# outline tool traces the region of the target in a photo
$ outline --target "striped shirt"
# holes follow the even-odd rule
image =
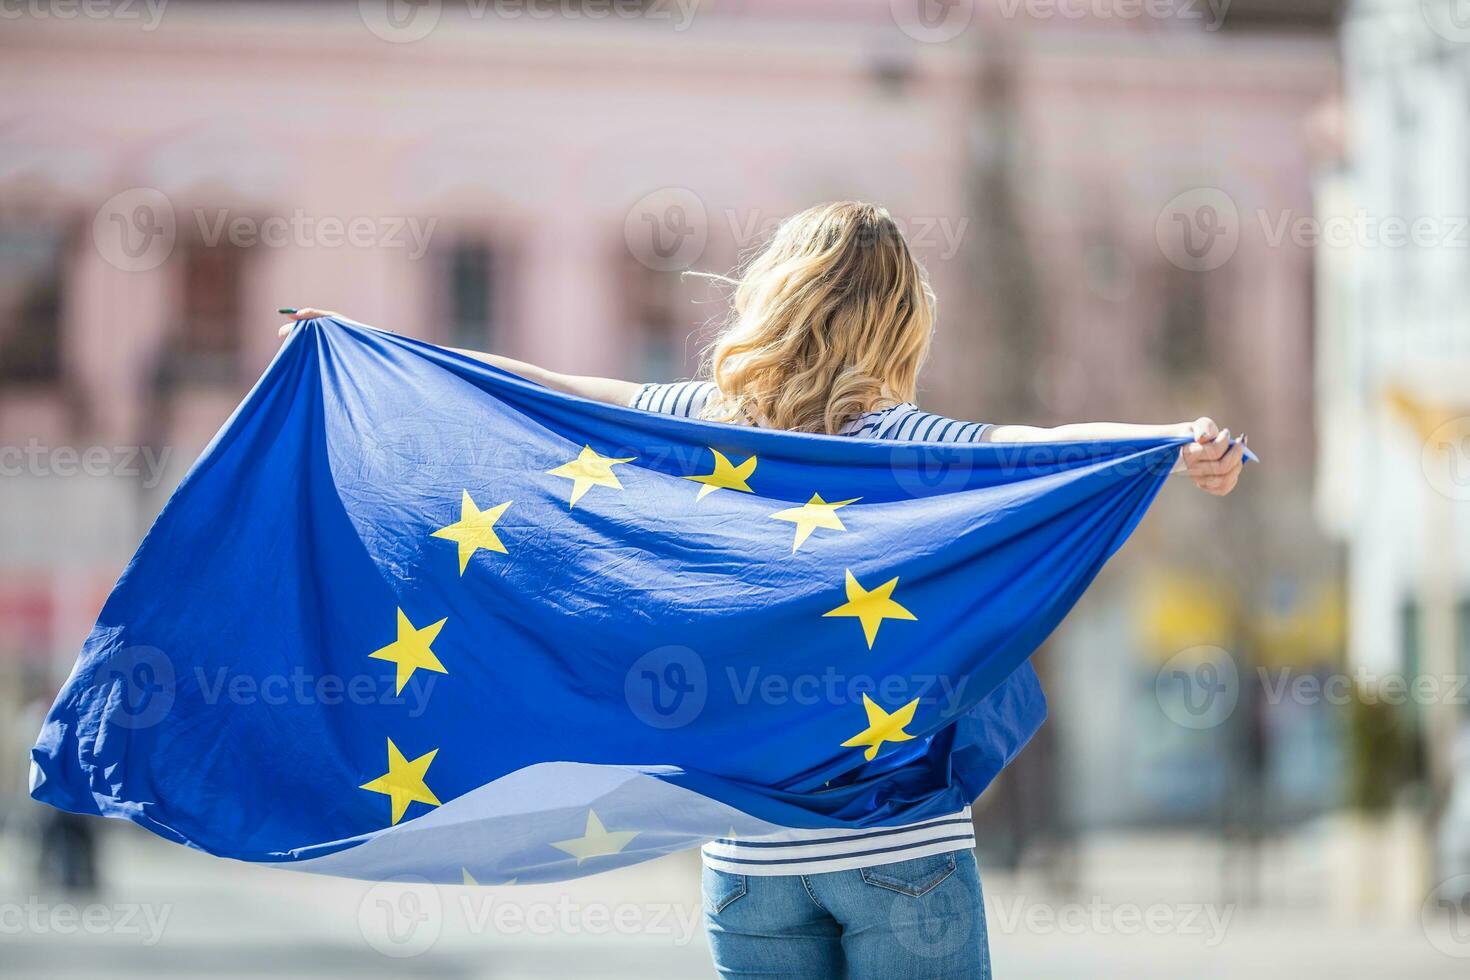
[[[835,872],[892,863],[975,847],[969,806],[947,816],[901,826],[848,830],[789,830],[761,837],[713,840],[702,847],[705,865],[727,873],[762,876]],[[922,411],[910,402],[864,414],[847,423],[842,432],[856,437],[908,441],[981,442],[991,426],[976,422],[963,422]],[[686,417],[699,417],[717,389],[710,381],[687,381],[674,383],[642,385],[629,404],[634,408]]]
[[[993,426],[983,423],[961,421],[922,411],[915,404],[906,402],[890,408],[866,413],[850,421],[841,433],[858,437],[910,441],[928,441],[957,443],[985,441],[985,435]],[[716,390],[714,383],[707,381],[685,381],[665,384],[652,383],[643,385],[629,403],[632,407],[653,412],[699,418]]]

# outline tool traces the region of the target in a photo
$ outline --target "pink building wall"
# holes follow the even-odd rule
[[[692,266],[723,273],[779,217],[821,200],[852,197],[883,202],[912,232],[941,299],[941,328],[925,386],[932,409],[1042,423],[1092,415],[1159,420],[1230,407],[1291,471],[1310,449],[1310,253],[1261,241],[1253,213],[1308,212],[1308,168],[1298,127],[1333,86],[1334,54],[1329,36],[1205,33],[1185,25],[1005,18],[990,4],[952,41],[925,44],[904,32],[886,0],[800,3],[712,3],[683,31],[665,22],[471,18],[450,13],[425,40],[389,44],[365,28],[352,5],[220,4],[169,7],[155,31],[134,23],[22,18],[0,28],[0,83],[11,96],[0,108],[0,221],[56,219],[72,230],[64,268],[62,383],[0,386],[0,445],[158,445],[170,449],[167,477],[155,488],[126,477],[50,481],[25,472],[0,490],[0,609],[43,609],[0,625],[0,647],[34,646],[68,661],[148,518],[277,347],[275,306],[313,304],[443,342],[441,267],[399,246],[253,245],[244,259],[240,363],[227,380],[174,385],[161,403],[152,379],[179,317],[182,269],[177,249],[153,269],[129,272],[106,241],[109,197],[147,187],[167,197],[182,240],[198,217],[363,219],[381,236],[399,219],[435,220],[434,247],[467,232],[490,237],[510,256],[502,351],[567,370],[627,374],[646,363],[626,311],[640,200],[654,191],[698,204],[707,241]],[[1220,389],[1193,387],[1186,406],[1152,359],[1166,278],[1178,272],[1157,240],[1157,220],[1171,197],[1198,186],[1223,186],[1241,206],[1240,249],[1222,269],[1200,274]],[[1008,139],[1019,149],[1016,205],[1026,240],[1004,243],[974,197],[978,159],[997,136],[981,77],[996,59],[1009,66]],[[997,323],[976,263],[1011,248],[1028,252],[1039,283],[1035,323]],[[1030,404],[1018,407],[995,393],[996,349],[1017,328],[1040,333]],[[674,364],[693,370],[700,324],[721,314],[716,290],[663,277],[684,325],[671,336]],[[41,641],[16,639],[48,618]]]

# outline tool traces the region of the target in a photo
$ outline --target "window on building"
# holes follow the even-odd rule
[[[691,370],[688,360],[688,326],[679,315],[681,293],[679,273],[653,270],[628,255],[624,263],[623,276],[624,320],[630,334],[633,362],[630,366],[640,378],[652,380],[672,380],[688,376]]]
[[[226,243],[207,245],[201,242],[182,243],[179,261],[182,273],[178,328],[173,351],[183,380],[228,381],[238,377],[243,335],[243,297],[247,249]]]
[[[445,256],[449,343],[453,346],[478,350],[492,350],[502,338],[503,298],[502,294],[503,258],[489,242],[483,239],[464,239],[452,245]]]
[[[1176,4],[1181,25],[1194,21],[1204,30],[1251,31],[1281,31],[1296,30],[1323,32],[1332,30],[1340,20],[1346,4],[1343,0],[1232,0],[1227,10],[1222,8],[1217,13],[1205,5],[1200,5],[1198,14],[1190,15],[1189,3]]]
[[[67,236],[59,224],[0,220],[0,383],[47,383],[59,380],[62,370],[61,306]]]
[[[1160,369],[1169,377],[1184,377],[1204,369],[1209,351],[1208,331],[1210,311],[1202,274],[1167,265],[1164,271],[1161,320],[1155,349]]]
[[[1456,603],[1454,612],[1455,654],[1454,678],[1435,677],[1430,673],[1428,682],[1448,697],[1454,697],[1461,708],[1461,713],[1470,717],[1470,706],[1464,699],[1465,691],[1452,689],[1459,686],[1458,678],[1470,675],[1470,599],[1461,599]],[[1400,606],[1399,627],[1404,653],[1403,676],[1411,682],[1427,670],[1426,665],[1423,606],[1417,599],[1408,599]],[[1417,715],[1419,706],[1412,697],[1407,702],[1410,712]]]

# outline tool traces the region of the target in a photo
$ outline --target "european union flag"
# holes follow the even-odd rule
[[[1045,707],[1027,660],[1143,516],[1184,440],[1028,445],[907,444],[779,432],[657,415],[563,395],[433,346],[336,319],[310,321],[295,333],[171,498],[110,597],[33,750],[32,794],[65,810],[127,818],[173,841],[234,858],[367,879],[414,873],[436,881],[541,881],[592,873],[721,837],[796,828],[887,826],[951,814],[971,802],[1040,724]]]

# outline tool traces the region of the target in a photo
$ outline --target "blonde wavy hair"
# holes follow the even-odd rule
[[[842,202],[819,205],[784,220],[766,248],[732,282],[735,287],[729,321],[707,352],[705,372],[719,390],[704,412],[706,418],[798,431],[834,434],[860,414],[914,400],[917,376],[929,348],[935,321],[935,299],[924,272],[888,211],[867,203]]]

